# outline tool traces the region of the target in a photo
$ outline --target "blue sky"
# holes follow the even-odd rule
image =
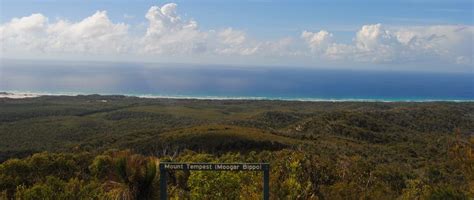
[[[473,31],[473,2],[456,0],[446,1],[285,1],[258,0],[252,1],[147,1],[143,0],[131,1],[118,0],[86,1],[71,0],[67,1],[49,0],[42,1],[24,0],[5,1],[1,1],[2,58],[22,59],[43,57],[50,58],[110,60],[122,59],[124,53],[130,55],[130,61],[143,60],[156,62],[224,63],[229,62],[251,65],[272,65],[276,64],[310,66],[383,66],[388,69],[407,69],[407,66],[422,66],[425,70],[472,71],[473,59],[472,43]],[[85,38],[69,33],[97,31],[104,35],[93,36],[99,38],[112,38],[103,45],[113,43],[121,46],[110,50],[96,45],[100,42],[89,40],[80,42],[59,48],[57,42],[61,45],[69,41],[56,42],[61,39]],[[160,9],[170,3],[177,5],[168,8],[174,12],[173,16],[151,20],[144,17],[154,5]],[[59,31],[53,28],[61,19],[69,24]],[[160,23],[165,22],[166,26],[155,27],[154,34],[150,24],[155,22]],[[15,21],[11,19],[32,16],[33,12],[42,15]],[[45,37],[40,41],[31,41],[32,45],[24,45],[26,40],[34,40],[39,37]],[[43,24],[40,29],[23,27],[33,24]],[[177,16],[179,20],[175,25],[167,22]],[[186,27],[194,23],[198,25],[190,31]],[[124,33],[120,35],[105,35],[109,32]],[[99,49],[90,52],[76,48]],[[91,20],[85,22],[82,20],[92,16]],[[136,45],[139,41],[144,42],[140,47]],[[129,38],[126,42],[117,38]],[[47,48],[52,42],[57,45]],[[107,11],[97,15],[96,11]],[[94,27],[100,23],[105,27]],[[153,13],[163,17],[163,13]],[[123,23],[127,28],[118,26]],[[15,46],[19,49],[9,50]]]
[[[300,34],[301,29],[315,30],[324,29],[342,33],[346,40],[350,40],[353,34],[344,34],[344,32],[353,33],[363,25],[371,23],[382,23],[386,25],[425,25],[456,24],[473,25],[473,1],[459,0],[432,1],[428,0],[410,1],[382,1],[378,0],[368,1],[324,1],[302,0],[290,1],[252,0],[248,1],[236,0],[223,0],[178,1],[142,0],[131,1],[121,0],[83,1],[73,0],[64,1],[54,0],[39,1],[35,0],[2,0],[2,7],[1,22],[3,23],[15,17],[27,16],[33,13],[41,13],[53,18],[66,18],[72,20],[80,20],[92,14],[98,10],[107,10],[112,21],[124,21],[134,24],[139,24],[145,21],[144,14],[152,5],[161,5],[172,2],[177,3],[181,12],[187,17],[196,19],[204,29],[215,29],[228,26],[245,30],[255,36],[265,38],[274,38]],[[132,19],[123,16],[126,15],[132,16]]]

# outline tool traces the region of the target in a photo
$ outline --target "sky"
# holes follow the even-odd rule
[[[42,0],[0,0],[1,15],[0,22],[0,59],[28,59],[113,61],[214,64],[261,66],[296,66],[316,68],[334,68],[474,72],[474,41],[474,2],[469,0],[427,1],[423,0],[387,1],[312,1],[241,0],[159,1],[138,0],[134,1],[114,0]]]

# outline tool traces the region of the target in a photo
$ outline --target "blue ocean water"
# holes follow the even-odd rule
[[[474,73],[449,73],[347,70],[312,69],[291,67],[280,67],[276,68],[266,67],[200,66],[169,64],[104,63],[67,62],[48,62],[4,61],[0,68],[0,91],[28,92],[54,94],[122,94],[139,96],[212,98],[216,99],[235,98],[318,100],[366,100],[391,101],[474,100]]]

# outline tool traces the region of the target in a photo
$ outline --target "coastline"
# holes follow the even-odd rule
[[[427,102],[474,102],[474,99],[409,99],[411,98],[403,99],[392,99],[370,98],[311,98],[303,97],[305,98],[291,97],[268,97],[246,96],[197,96],[175,95],[165,95],[143,94],[128,94],[106,93],[91,93],[69,92],[60,93],[40,92],[7,91],[0,91],[0,99],[5,98],[14,99],[18,99],[33,98],[45,96],[71,96],[69,97],[80,96],[96,95],[105,96],[120,96],[141,98],[156,99],[167,99],[200,100],[214,100],[218,101],[233,100],[247,100],[254,101],[252,100],[260,101],[258,100],[267,101],[285,101],[308,102],[388,102],[386,103],[393,102],[420,102],[418,103]]]

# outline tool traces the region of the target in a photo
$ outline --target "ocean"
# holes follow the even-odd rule
[[[464,101],[474,101],[474,73],[453,73],[362,70],[320,69],[289,67],[248,67],[210,65],[160,64],[114,63],[98,62],[91,63],[83,62],[56,62],[10,61],[2,61],[0,68],[0,91],[47,94],[117,94],[146,97],[192,98],[211,99],[270,99],[293,100],[322,101]]]

